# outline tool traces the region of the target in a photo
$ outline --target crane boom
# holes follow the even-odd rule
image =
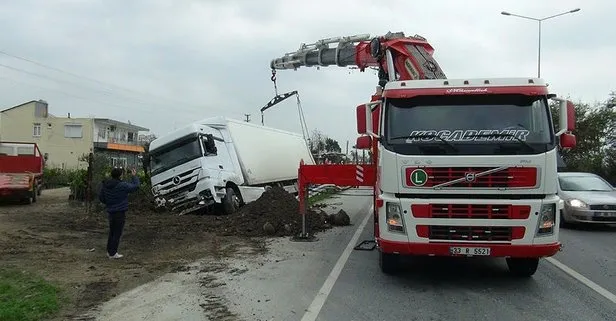
[[[271,61],[270,65],[273,70],[296,69],[300,67],[323,66],[337,66],[342,67],[357,66],[362,71],[370,67],[377,67],[379,71],[379,79],[383,82],[398,80],[433,79],[442,79],[446,78],[445,74],[432,56],[434,49],[423,37],[417,35],[410,37],[406,37],[403,32],[391,33],[371,39],[370,34],[362,34],[353,36],[322,39],[312,44],[302,44],[298,50]],[[329,46],[336,43],[335,49]]]

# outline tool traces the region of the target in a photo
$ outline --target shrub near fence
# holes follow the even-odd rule
[[[93,154],[90,160],[86,159],[88,162],[88,169],[76,171],[71,176],[70,184],[71,190],[71,194],[70,199],[87,203],[89,208],[94,205],[96,211],[101,210],[103,205],[99,202],[98,197],[103,181],[109,178],[112,167],[109,157],[99,154]],[[141,183],[140,190],[130,195],[129,201],[134,202],[139,202],[140,204],[152,202],[150,183],[148,177],[143,169],[139,169],[137,174]],[[130,173],[127,169],[127,174],[124,175],[123,180],[130,180]]]

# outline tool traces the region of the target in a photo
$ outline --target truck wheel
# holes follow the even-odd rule
[[[559,227],[564,228],[571,228],[572,224],[570,222],[566,221],[565,216],[562,210],[560,212],[560,222]]]
[[[379,264],[382,272],[389,275],[396,274],[399,270],[400,257],[396,254],[384,253],[380,251],[379,252]]]
[[[539,258],[507,258],[506,260],[510,273],[516,276],[525,277],[529,277],[535,274],[538,267]]]
[[[38,190],[35,185],[33,188],[33,189],[31,193],[31,202],[34,203],[37,201]]]
[[[238,211],[241,205],[241,201],[240,197],[236,194],[234,189],[232,188],[226,188],[226,194],[223,200],[223,209],[225,213],[225,214],[229,215],[234,213]]]

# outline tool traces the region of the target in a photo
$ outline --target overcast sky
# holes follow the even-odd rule
[[[238,0],[23,0],[15,1],[3,0],[0,9],[0,51],[64,71],[59,72],[0,53],[0,110],[33,99],[48,100],[51,114],[113,118],[144,126],[159,135],[197,119],[220,115],[241,119],[248,113],[254,122],[260,122],[260,108],[274,96],[269,61],[295,49],[302,43],[310,43],[323,38],[367,33],[378,36],[389,31],[403,31],[408,35],[418,34],[426,37],[436,50],[435,56],[448,78],[536,76],[537,69],[537,22],[500,15],[503,10],[523,15],[543,17],[580,7],[581,11],[543,22],[542,61],[542,77],[547,80],[553,93],[590,102],[605,100],[611,90],[616,90],[616,31],[615,22],[616,2],[608,0],[544,0],[476,1],[340,0],[314,1]],[[346,140],[355,140],[355,106],[368,101],[377,83],[376,73],[330,67],[319,70],[308,68],[278,72],[278,92],[299,91],[307,124],[310,129],[316,128],[340,141],[343,150]],[[265,125],[301,132],[296,100],[290,99],[265,112]]]

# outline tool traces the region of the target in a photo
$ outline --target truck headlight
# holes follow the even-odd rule
[[[556,204],[544,204],[541,208],[539,215],[538,221],[537,236],[545,236],[553,234],[554,230],[556,214]]]
[[[583,208],[588,208],[588,205],[584,202],[578,199],[571,199],[566,201],[566,204],[570,206],[570,207]]]
[[[389,232],[390,231],[401,232],[405,231],[404,227],[404,223],[401,211],[401,207],[398,203],[386,202],[386,219]]]

